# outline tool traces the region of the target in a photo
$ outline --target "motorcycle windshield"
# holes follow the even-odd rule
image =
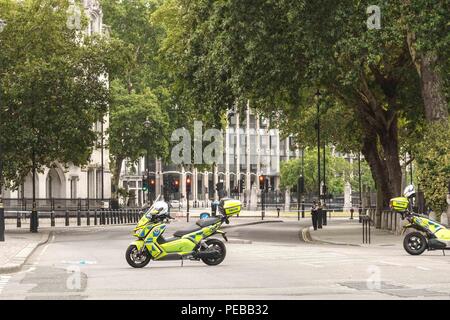
[[[159,195],[154,201],[152,206],[144,210],[143,214],[136,227],[136,229],[138,229],[142,227],[148,223],[151,219],[153,215],[158,213],[158,210],[155,210],[154,205],[156,203],[162,199],[161,195]]]

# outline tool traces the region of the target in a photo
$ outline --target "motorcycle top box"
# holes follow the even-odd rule
[[[224,212],[226,216],[230,216],[239,214],[241,210],[241,203],[239,200],[229,199],[222,199],[220,204],[219,207],[219,208],[223,208]]]
[[[390,208],[397,212],[405,212],[408,208],[409,202],[407,198],[405,197],[395,197],[397,198],[392,198],[390,201]]]

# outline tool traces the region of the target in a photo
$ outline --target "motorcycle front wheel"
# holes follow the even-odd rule
[[[131,266],[135,268],[140,268],[144,267],[150,262],[151,258],[151,256],[147,250],[145,249],[140,253],[136,245],[131,245],[127,248],[125,256],[127,263]]]
[[[216,257],[206,257],[200,259],[206,264],[210,266],[214,266],[219,264],[225,259],[226,253],[226,248],[223,242],[217,239],[208,239],[207,241],[206,239],[206,244],[209,248],[205,250],[211,251],[214,250],[218,252],[218,256]]]
[[[425,237],[422,233],[418,232],[413,232],[406,235],[403,242],[404,249],[411,255],[419,255],[423,253],[427,248],[427,241]]]

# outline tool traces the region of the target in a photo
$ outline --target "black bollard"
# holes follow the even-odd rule
[[[110,223],[110,218],[111,212],[109,209],[106,213],[107,222],[108,226]]]
[[[97,209],[95,209],[94,212],[94,225],[97,225],[98,224],[97,217],[98,216]]]
[[[277,207],[277,216],[279,219],[280,215],[280,208]]]
[[[65,212],[65,226],[69,226],[70,222],[69,221],[69,212],[67,209]]]
[[[87,210],[86,214],[87,226],[90,226],[90,210]]]
[[[77,211],[77,226],[81,226],[81,212],[79,208]]]
[[[17,222],[16,224],[17,228],[21,228],[21,213],[19,212],[17,212]]]
[[[50,217],[51,223],[51,227],[55,227],[55,215],[54,210],[51,210]]]

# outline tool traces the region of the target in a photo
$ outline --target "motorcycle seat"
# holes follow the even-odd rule
[[[214,224],[220,221],[220,217],[211,217],[209,218],[203,219],[199,219],[196,223],[198,226],[203,228]]]
[[[187,228],[176,231],[173,235],[175,237],[181,237],[185,235],[202,229],[200,226],[196,225],[193,225]]]

